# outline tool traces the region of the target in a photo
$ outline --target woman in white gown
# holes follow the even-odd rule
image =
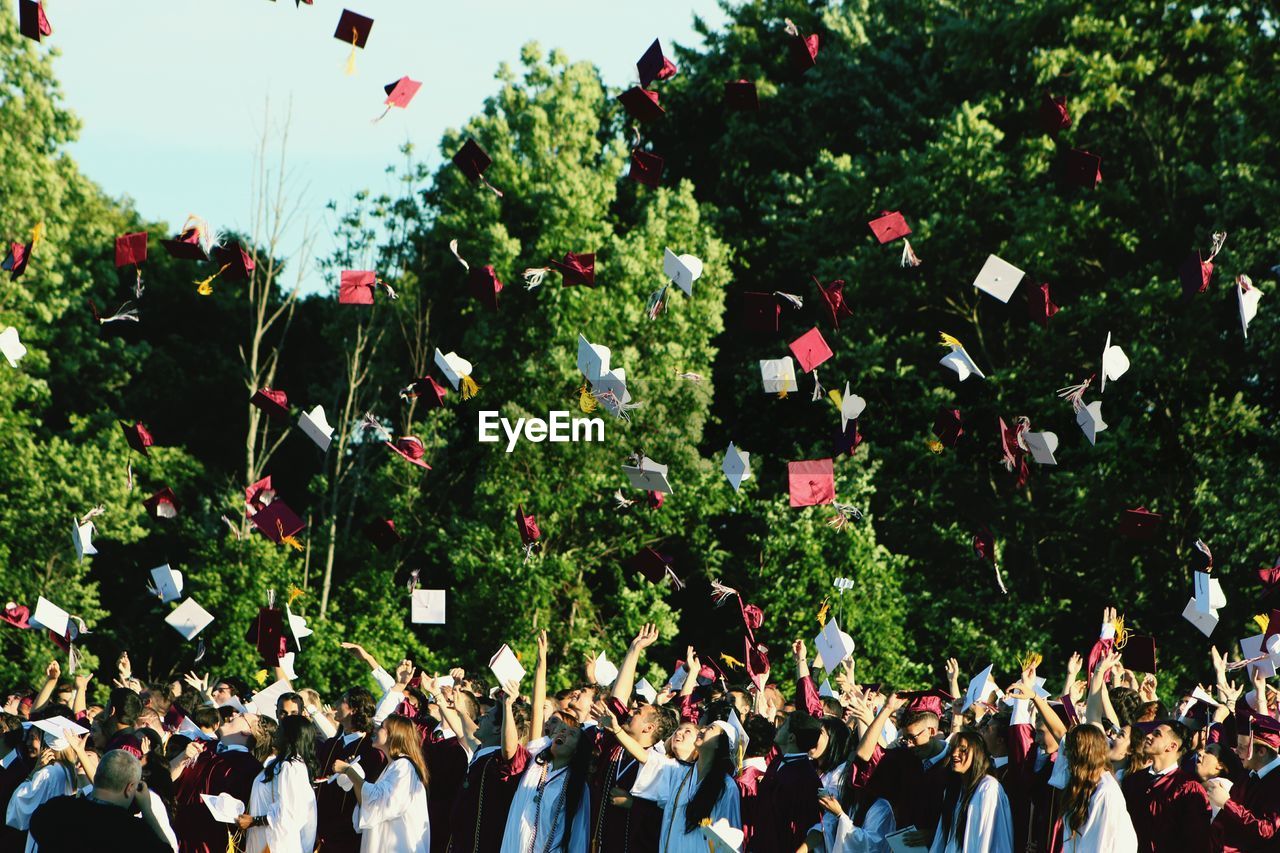
[[[733,778],[733,756],[737,734],[727,723],[717,721],[698,730],[692,762],[687,763],[645,750],[619,727],[617,719],[607,713],[600,723],[616,734],[620,743],[643,765],[631,790],[631,796],[653,801],[664,809],[659,838],[659,849],[665,853],[705,853],[709,841],[699,830],[705,820],[714,823],[725,819],[732,828],[742,829],[739,790]]]
[[[96,766],[96,757],[91,757],[84,752],[84,737],[63,730],[59,724],[62,718],[32,723],[43,730],[43,748],[32,774],[19,785],[11,797],[5,815],[7,825],[24,832],[28,831],[32,815],[44,803],[57,797],[74,794],[81,786],[81,767],[86,781],[91,778]],[[39,846],[28,834],[25,849],[26,853],[35,853]]]
[[[239,827],[246,830],[245,853],[310,853],[315,845],[318,817],[317,805],[312,783],[315,773],[315,730],[311,722],[299,715],[282,717],[274,737],[274,751],[253,784],[246,814],[240,816]]]
[[[1102,731],[1091,725],[1080,725],[1067,734],[1062,747],[1068,765],[1068,780],[1063,796],[1062,812],[1063,824],[1063,853],[1137,853],[1138,842],[1120,785],[1112,775],[1108,741]]]
[[[807,840],[811,850],[821,849],[829,853],[891,853],[887,837],[898,829],[896,817],[888,797],[890,792],[902,789],[902,774],[908,766],[905,762],[885,762],[879,766],[862,787],[855,787],[853,775],[846,772],[837,796],[820,795],[818,801],[823,813],[821,822],[810,830]]]
[[[990,774],[990,759],[983,740],[977,733],[963,731],[953,736],[948,761],[952,776],[946,786],[941,817],[929,853],[1012,853],[1013,844],[1011,815],[1007,798],[1000,783]]]
[[[358,767],[339,760],[334,763],[335,772],[344,773],[351,782],[357,805],[353,815],[353,824],[360,835],[362,853],[380,853],[393,850],[399,853],[429,853],[431,832],[427,798],[428,774],[421,747],[421,738],[413,722],[406,717],[393,714],[384,719],[375,736],[374,745],[388,756],[388,764],[375,783],[366,783]]]

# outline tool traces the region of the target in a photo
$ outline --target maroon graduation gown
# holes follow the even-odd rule
[[[110,738],[105,747],[104,752],[115,750],[124,750],[140,760],[143,758],[143,744],[133,728],[128,728],[119,731]]]
[[[1212,821],[1215,841],[1225,853],[1248,853],[1252,851],[1273,850],[1280,846],[1280,783],[1280,771],[1272,770],[1265,777],[1238,782],[1232,787],[1231,798]]]
[[[817,793],[822,785],[821,778],[807,753],[774,759],[759,784],[755,826],[751,845],[748,849],[754,853],[793,853],[804,841],[808,830],[820,820],[821,814],[817,801]]]
[[[941,815],[943,795],[948,773],[946,757],[936,760],[928,769],[904,747],[896,747],[884,750],[877,746],[871,762],[854,761],[860,780],[865,779],[867,785],[875,773],[884,769],[896,782],[891,791],[887,791],[885,797],[892,807],[899,826],[914,825],[931,838],[935,833]]]
[[[1128,811],[1138,838],[1138,853],[1164,853],[1168,851],[1210,851],[1210,808],[1205,790],[1196,777],[1179,768],[1159,776],[1146,769],[1127,773],[1121,783]]]
[[[746,766],[739,774],[735,780],[738,786],[740,798],[740,812],[744,837],[744,849],[751,849],[750,844],[755,832],[755,826],[758,820],[759,800],[759,785],[764,776],[766,771],[753,766]]]
[[[261,764],[250,753],[237,750],[218,753],[210,743],[204,752],[186,767],[174,785],[174,818],[172,826],[179,842],[179,853],[226,853],[228,842],[228,825],[215,820],[201,798],[201,794],[216,795],[226,793],[248,804],[254,778],[261,772]]]
[[[1057,788],[1048,784],[1053,768],[1053,756],[1049,756],[1044,766],[1034,774],[1030,784],[1030,837],[1026,847],[1027,853],[1062,853],[1063,848],[1062,833],[1062,822],[1058,814],[1061,791]]]
[[[33,761],[19,754],[7,768],[0,768],[0,817],[2,817],[15,791],[28,776],[35,765]],[[15,829],[7,825],[0,825],[0,853],[24,853],[27,839],[27,832]]]
[[[451,853],[500,853],[506,820],[519,780],[527,765],[530,755],[522,746],[510,761],[503,760],[501,747],[488,752],[472,761],[467,769],[465,781],[455,800],[446,835]]]
[[[465,749],[458,737],[446,737],[437,729],[429,734],[423,744],[424,757],[429,771],[428,808],[431,825],[443,827],[449,824],[456,798],[466,778],[468,770],[468,757]],[[431,853],[443,853],[448,849],[449,835],[444,832],[432,832]]]
[[[1020,723],[1008,726],[1006,733],[1006,743],[1008,750],[1008,760],[999,778],[1008,800],[1013,827],[1014,851],[1025,850],[1030,833],[1032,787],[1035,774],[1035,748],[1033,727],[1029,724]]]
[[[336,783],[322,782],[315,787],[318,813],[316,849],[325,853],[357,853],[360,849],[360,838],[353,825],[353,814],[357,803],[353,792],[344,790]],[[348,744],[343,743],[343,733],[323,742],[317,747],[318,779],[326,779],[332,775],[335,760],[341,760],[351,763],[357,758],[368,782],[376,781],[387,764],[386,755],[373,746],[373,736],[367,735]]]
[[[609,801],[611,789],[616,788],[630,792],[638,776],[641,765],[619,744],[614,733],[601,731],[599,738],[600,759],[591,780],[592,820],[591,827],[594,850],[622,853],[652,853],[657,850],[662,813],[655,802],[641,798],[633,798],[630,808],[614,806]]]

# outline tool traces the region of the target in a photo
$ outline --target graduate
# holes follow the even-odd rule
[[[818,801],[823,813],[821,823],[810,830],[805,841],[811,850],[821,849],[831,853],[889,853],[890,849],[887,837],[898,829],[898,825],[893,806],[888,798],[891,792],[900,789],[901,780],[894,777],[906,771],[908,765],[902,761],[891,762],[886,767],[877,769],[865,785],[855,785],[855,774],[848,774],[836,797],[826,790],[819,793]]]
[[[370,733],[376,705],[372,693],[364,687],[353,687],[344,694],[336,709],[336,717],[340,730],[339,734],[318,746],[318,777],[328,780],[316,787],[318,815],[317,844],[328,853],[356,853],[362,844],[352,822],[357,803],[351,788],[340,785],[335,776],[337,762],[359,765],[367,782],[376,782],[387,763],[387,757],[374,746],[374,740]]]
[[[883,789],[885,797],[891,804],[899,826],[916,826],[915,832],[909,835],[910,843],[920,846],[928,845],[934,836],[942,810],[943,792],[949,778],[949,742],[939,737],[940,718],[936,700],[919,700],[914,708],[907,708],[908,699],[898,693],[889,696],[861,738],[855,755],[854,770],[868,785],[877,773],[888,771],[894,787]],[[879,743],[890,718],[905,709],[899,720],[897,746],[884,750]]]
[[[1151,763],[1148,767],[1130,772],[1123,779],[1121,786],[1139,843],[1138,850],[1148,853],[1179,849],[1207,849],[1210,842],[1210,810],[1205,789],[1195,774],[1182,768],[1180,762],[1190,745],[1190,732],[1179,722],[1171,720],[1156,725],[1141,741],[1138,753]]]
[[[49,718],[32,725],[42,731],[43,749],[30,776],[19,785],[10,799],[6,812],[6,822],[9,826],[26,834],[25,847],[26,853],[33,853],[37,848],[36,842],[28,833],[32,816],[40,806],[58,797],[72,795],[85,782],[92,778],[97,766],[97,756],[85,751],[85,737],[61,729],[55,722],[66,718]],[[45,710],[52,710],[55,706],[49,706]]]
[[[1062,746],[1068,773],[1068,780],[1059,806],[1063,825],[1063,848],[1066,853],[1135,853],[1139,848],[1138,837],[1126,807],[1124,794],[1111,772],[1111,764],[1108,757],[1109,745],[1101,730],[1091,725],[1082,725],[1068,733]]]
[[[999,783],[990,773],[990,761],[982,737],[969,731],[962,731],[953,736],[947,764],[951,775],[944,793],[941,817],[929,853],[1012,853],[1013,843],[1011,820],[1007,798]]]
[[[229,840],[228,824],[217,822],[200,796],[228,794],[243,802],[249,801],[254,780],[262,770],[262,764],[250,751],[250,745],[256,745],[257,718],[252,715],[238,715],[217,729],[218,744],[206,746],[203,741],[193,742],[171,762],[171,770],[174,775],[174,829],[179,841],[179,853],[225,853]]]
[[[751,850],[763,853],[790,853],[803,843],[809,829],[821,819],[816,795],[824,783],[809,754],[817,747],[823,727],[821,722],[802,709],[791,713],[777,730],[774,741],[778,752],[760,783],[757,817]]]
[[[393,714],[385,720],[377,731],[374,745],[388,757],[388,763],[376,782],[367,782],[361,770],[353,764],[340,759],[334,762],[334,771],[344,774],[351,783],[357,806],[353,814],[353,826],[359,834],[362,853],[380,853],[391,849],[405,853],[429,853],[431,831],[427,799],[429,776],[422,753],[419,734],[411,719]]]
[[[1219,783],[1209,785],[1208,794],[1213,813],[1212,825],[1215,841],[1225,853],[1272,849],[1280,832],[1280,773],[1276,772],[1280,765],[1280,721],[1254,713],[1249,720],[1250,733],[1239,735],[1245,742],[1245,766],[1250,772],[1248,777],[1230,786]]]
[[[298,714],[281,719],[274,737],[273,755],[267,759],[261,772],[254,781],[246,811],[238,821],[239,828],[245,831],[245,853],[309,853],[314,849],[318,816],[312,783],[315,773],[315,730],[311,722]]]
[[[6,812],[15,790],[30,776],[43,749],[42,731],[34,727],[25,728],[19,718],[10,714],[2,714],[0,718],[0,724],[5,726],[2,751],[4,755],[0,760],[0,811]],[[17,853],[25,848],[26,832],[6,823],[0,830],[0,853]]]
[[[759,815],[759,785],[769,767],[769,760],[775,749],[774,741],[777,733],[776,727],[766,716],[755,714],[745,718],[744,725],[749,738],[742,765],[735,780],[739,789],[741,818],[744,835],[744,849],[749,849]]]
[[[500,851],[508,813],[520,776],[524,772],[528,758],[528,750],[517,750],[511,761],[503,760],[502,739],[507,714],[510,716],[520,744],[528,742],[530,729],[530,707],[526,704],[501,702],[481,716],[473,733],[463,737],[469,741],[470,757],[465,781],[455,801],[449,825],[450,849],[456,853],[496,853]]]

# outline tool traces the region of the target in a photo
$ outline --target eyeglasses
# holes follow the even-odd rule
[[[917,746],[922,735],[928,737],[928,729],[921,729],[914,733],[914,734],[904,731],[900,733],[899,739],[906,743],[910,743]]]

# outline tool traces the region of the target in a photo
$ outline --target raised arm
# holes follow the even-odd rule
[[[503,758],[510,762],[515,756],[519,747],[519,734],[513,716],[513,706],[519,694],[519,684],[514,682],[506,682],[502,687],[503,715],[502,742]],[[530,733],[535,736],[540,735],[540,731]]]
[[[1065,679],[1063,689],[1060,695],[1065,696],[1071,696],[1074,684],[1078,675],[1083,667],[1083,659],[1078,652],[1073,652],[1067,663]]]
[[[1112,651],[1107,653],[1096,666],[1090,678],[1088,699],[1086,705],[1086,722],[1101,724],[1104,719],[1110,720],[1113,725],[1118,726],[1118,720],[1111,705],[1105,681],[1108,672],[1120,663],[1120,653]]]
[[[78,674],[74,677],[75,689],[75,693],[72,707],[73,717],[77,717],[85,712],[87,705],[87,689],[89,681],[92,679],[93,674],[90,672]]]
[[[820,719],[824,713],[823,703],[813,682],[809,669],[807,659],[807,647],[802,639],[795,639],[792,648],[796,668],[797,682],[795,703],[810,715]],[[823,661],[824,666],[829,666],[826,661]],[[827,670],[831,672],[834,666]]]
[[[474,730],[466,727],[453,702],[445,697],[438,683],[438,678],[434,676],[429,678],[424,673],[421,677],[420,682],[424,690],[432,696],[440,711],[445,724],[450,728],[466,747],[469,753],[474,754],[480,747],[480,743],[474,736]]]
[[[620,665],[618,675],[615,680],[612,693],[613,697],[622,702],[624,706],[629,706],[633,689],[639,658],[644,649],[653,644],[658,638],[658,631],[655,624],[646,623],[632,641]]]
[[[696,652],[692,646],[687,646],[686,661],[685,665],[687,675],[685,680],[681,687],[679,694],[681,698],[691,696],[697,686],[697,680],[701,670],[701,664]]]
[[[548,639],[547,631],[543,628],[536,637],[537,651],[537,660],[535,668],[534,682],[530,720],[530,739],[534,739],[542,736],[545,718]]]
[[[600,727],[614,735],[618,742],[635,760],[641,764],[647,763],[650,753],[645,749],[621,727],[616,717],[604,703],[596,703],[593,707]]]
[[[32,712],[38,711],[48,703],[58,683],[61,673],[60,665],[57,660],[51,660],[45,670],[45,681],[32,704]]]
[[[906,704],[906,699],[899,696],[895,693],[886,697],[886,702],[871,722],[859,743],[855,757],[865,763],[873,758],[886,724],[890,717],[897,711]]]
[[[945,666],[945,671],[948,682],[948,691],[953,699],[958,698],[962,695],[960,689],[959,680],[960,670],[958,660],[953,657],[947,660]]]

